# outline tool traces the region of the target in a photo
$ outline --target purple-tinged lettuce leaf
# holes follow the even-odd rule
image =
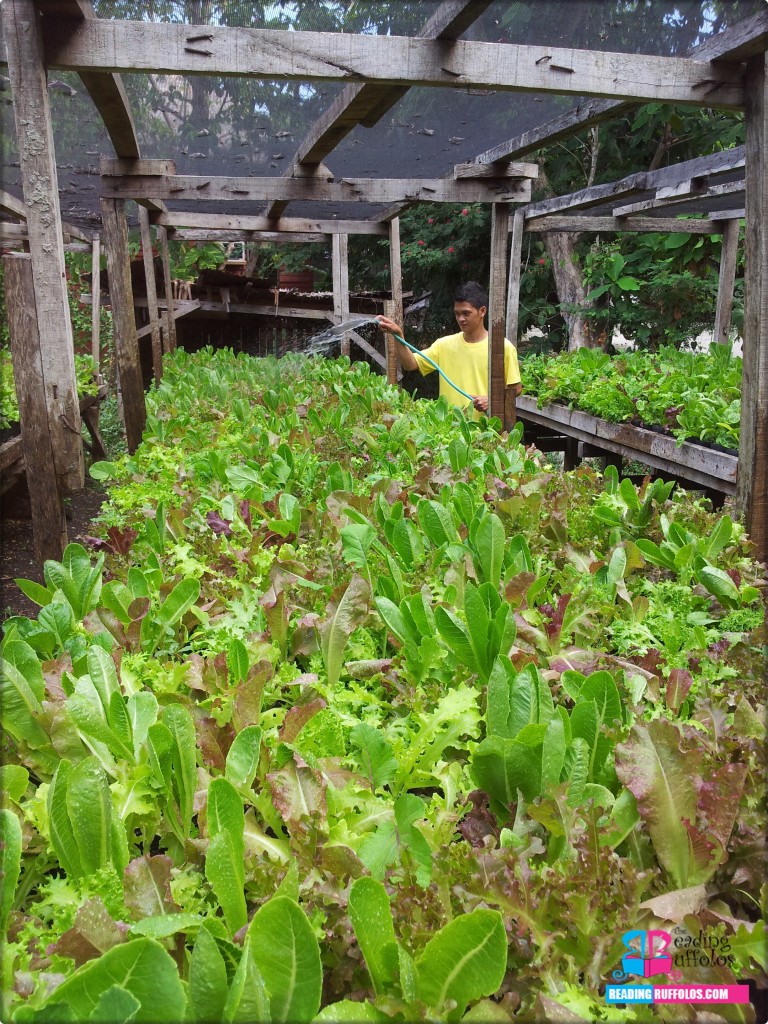
[[[223,519],[216,510],[210,510],[207,514],[206,519],[207,523],[216,535],[223,535],[227,537],[231,536],[233,532],[232,529],[231,521]]]
[[[281,742],[292,744],[299,735],[306,724],[320,711],[326,707],[326,702],[321,697],[316,697],[307,703],[295,705],[287,711],[278,735]]]
[[[289,826],[297,824],[303,819],[314,818],[324,821],[327,815],[325,791],[327,785],[320,773],[311,768],[298,754],[294,753],[284,766],[267,776],[275,808]]]
[[[77,968],[89,960],[93,959],[127,939],[128,924],[114,921],[99,897],[91,897],[78,910],[72,927],[62,935],[60,939],[46,950],[50,954],[55,954],[73,959]]]
[[[370,587],[366,579],[354,573],[348,585],[335,590],[328,603],[328,616],[319,627],[321,642],[321,650],[329,685],[334,687],[338,681],[343,663],[343,655],[349,638],[356,628],[364,624],[369,614],[370,600]]]
[[[139,857],[131,861],[126,868],[124,874],[125,904],[132,913],[134,920],[177,912],[181,910],[173,899],[170,891],[171,870],[173,863],[170,857],[163,855],[156,855],[148,857]]]

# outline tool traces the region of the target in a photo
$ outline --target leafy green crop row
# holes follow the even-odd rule
[[[623,953],[622,932],[657,925],[715,932],[730,948],[726,968],[684,968],[685,981],[764,978],[763,841],[762,579],[740,525],[660,482],[641,487],[588,469],[554,476],[517,442],[439,402],[415,402],[358,364],[290,358],[260,361],[211,350],[171,357],[150,405],[145,439],[136,454],[92,469],[111,486],[100,537],[69,546],[61,563],[46,562],[44,585],[20,581],[40,614],[8,619],[2,651],[2,899],[4,1019],[11,1021],[360,1021],[576,1019],[657,1020],[652,1006],[607,1009],[601,993]]]
[[[741,358],[732,356],[728,347],[714,344],[706,354],[683,352],[668,346],[655,353],[637,351],[611,357],[601,350],[585,349],[553,356],[533,355],[526,357],[524,375],[526,392],[538,398],[540,406],[553,402],[562,402],[614,422],[628,421],[665,428],[681,443],[687,440],[714,442],[728,448],[738,449],[740,416]]]
[[[15,380],[10,355],[10,351],[6,348],[0,348],[0,429],[8,428],[12,423],[17,423],[19,419],[19,410],[15,384]],[[98,386],[94,379],[95,365],[92,356],[76,354],[75,358],[78,396],[95,395],[98,391]]]

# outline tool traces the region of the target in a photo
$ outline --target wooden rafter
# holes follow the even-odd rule
[[[286,199],[336,202],[363,201],[374,203],[390,203],[407,201],[458,202],[527,202],[530,198],[530,180],[524,179],[413,179],[346,178],[333,182],[312,178],[228,177],[181,175],[122,175],[101,177],[101,194],[103,198],[131,199],[169,199],[205,201],[263,201],[277,197]]]
[[[210,76],[214,75],[281,80],[364,80],[383,85],[480,88],[491,87],[497,90],[599,96],[629,100],[670,102],[697,107],[742,109],[744,105],[743,66],[736,62],[695,60],[690,58],[624,54],[542,46],[456,41],[447,46],[443,41],[414,38],[186,25],[165,23],[88,20],[75,24],[70,31],[62,30],[61,19],[46,27],[45,52],[49,68],[117,73],[127,71]],[[204,34],[205,47],[189,45]]]
[[[299,146],[292,167],[287,169],[286,176],[293,176],[300,168],[316,166],[359,124],[371,128],[407,92],[407,88],[364,83],[347,86],[315,124]],[[418,34],[424,38],[450,40],[457,39],[489,6],[490,0],[445,0]],[[284,200],[272,204],[267,211],[268,217],[279,217],[287,204]]]

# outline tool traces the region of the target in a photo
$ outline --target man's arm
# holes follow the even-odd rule
[[[397,349],[403,370],[410,371],[418,369],[418,363],[413,353],[396,338],[397,345]],[[388,317],[382,315],[378,317],[378,322],[381,330],[387,333],[404,337],[403,328]]]

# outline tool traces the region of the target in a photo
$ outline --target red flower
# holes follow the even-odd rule
[[[461,212],[463,217],[468,215],[468,210],[467,208],[463,208]]]
[[[537,262],[541,265],[546,265],[547,260],[543,258],[539,258]]]
[[[425,242],[423,240],[419,240],[418,243],[419,246],[421,246],[425,245]]]
[[[447,251],[449,252],[447,253],[452,253],[454,252],[454,248],[453,246],[449,246]]]
[[[428,224],[431,225],[433,224],[433,218],[429,218],[428,220]]]

